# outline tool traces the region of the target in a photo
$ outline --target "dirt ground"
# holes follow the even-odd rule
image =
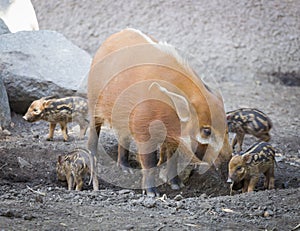
[[[278,157],[278,164],[280,168],[276,168],[275,175],[275,190],[263,190],[261,181],[257,187],[257,191],[252,193],[229,195],[228,185],[220,180],[217,174],[212,170],[200,175],[196,172],[192,172],[191,176],[181,191],[172,191],[168,185],[160,185],[160,191],[168,196],[164,198],[148,198],[142,195],[141,189],[121,188],[103,180],[125,176],[117,168],[114,161],[117,151],[117,144],[110,131],[106,128],[102,133],[100,142],[104,144],[104,149],[111,154],[112,159],[107,162],[101,159],[99,164],[109,166],[103,171],[100,165],[100,191],[94,193],[86,180],[83,191],[79,192],[70,192],[66,190],[66,183],[56,180],[55,166],[58,155],[68,153],[72,148],[86,146],[87,137],[83,140],[77,140],[78,128],[75,124],[70,124],[69,131],[71,138],[70,142],[64,142],[59,129],[56,130],[54,142],[45,141],[48,130],[48,124],[43,121],[31,124],[23,120],[21,115],[13,114],[13,127],[10,131],[11,135],[2,135],[0,139],[0,226],[1,230],[80,230],[84,229],[91,230],[205,230],[294,230],[299,229],[300,219],[300,157],[299,106],[300,88],[265,82],[238,83],[224,82],[221,88],[224,97],[226,108],[230,110],[239,106],[254,106],[268,113],[275,127],[271,130],[271,144],[282,151],[282,155]],[[245,148],[254,142],[254,138],[246,137]],[[141,179],[135,179],[139,185]]]

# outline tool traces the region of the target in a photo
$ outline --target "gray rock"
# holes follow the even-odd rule
[[[5,136],[11,136],[11,132],[6,129],[2,130],[2,128],[0,128],[0,134],[4,135]]]
[[[21,114],[25,113],[28,107],[33,100],[46,96],[54,95],[60,97],[74,95],[82,81],[88,73],[90,67],[91,59],[90,55],[73,44],[62,35],[56,32],[43,30],[45,31],[25,31],[12,34],[7,34],[0,36],[0,63],[3,67],[0,71],[0,76],[2,76],[7,92],[11,109],[16,112]]]
[[[9,126],[11,121],[11,117],[10,110],[7,93],[1,77],[1,74],[0,76],[0,128],[5,128]],[[1,63],[0,65],[0,73],[1,71]]]
[[[0,35],[10,33],[10,31],[4,21],[0,18]]]

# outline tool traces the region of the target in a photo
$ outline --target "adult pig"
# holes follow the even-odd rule
[[[137,30],[128,28],[110,36],[99,48],[92,62],[88,80],[88,100],[90,117],[90,134],[88,142],[88,147],[93,155],[96,155],[99,135],[102,125],[107,122],[117,132],[119,145],[118,156],[118,164],[125,169],[128,168],[127,160],[130,140],[133,139],[137,146],[139,159],[143,171],[142,188],[151,196],[158,196],[154,174],[157,164],[157,156],[156,151],[163,145],[163,149],[168,150],[167,158],[170,165],[167,175],[169,179],[176,179],[170,184],[177,185],[177,155],[171,155],[176,149],[185,150],[184,154],[194,162],[203,163],[195,156],[203,156],[203,160],[218,167],[223,163],[227,165],[230,158],[232,149],[228,141],[226,118],[221,95],[204,84],[191,68],[185,59],[180,56],[173,46],[166,43],[159,42]]]

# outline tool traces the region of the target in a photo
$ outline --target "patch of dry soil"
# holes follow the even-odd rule
[[[100,192],[93,192],[86,179],[83,192],[67,191],[65,182],[58,182],[56,178],[55,167],[57,156],[66,153],[76,147],[86,145],[87,137],[80,141],[76,140],[78,129],[75,125],[70,126],[71,142],[62,142],[62,136],[57,129],[54,142],[45,141],[45,137],[48,131],[47,123],[42,121],[32,124],[27,123],[20,115],[13,114],[14,127],[10,130],[11,136],[1,136],[0,143],[0,229],[5,230],[81,230],[86,228],[90,230],[108,229],[123,230],[228,230],[292,230],[300,224],[300,182],[299,159],[299,140],[292,136],[291,126],[276,130],[282,131],[279,136],[273,133],[273,144],[286,152],[275,173],[275,190],[263,191],[261,181],[257,188],[257,192],[229,196],[228,185],[222,182],[216,173],[212,170],[202,175],[194,172],[181,191],[172,191],[168,185],[160,185],[160,191],[166,194],[167,198],[148,198],[141,194],[141,190],[120,188],[103,181],[104,174],[123,175],[115,165],[113,159],[109,162],[111,171],[100,171]],[[104,147],[115,159],[117,152],[117,144],[109,131],[105,130],[101,135],[100,142],[104,143]],[[250,143],[252,139],[248,138],[245,143]],[[293,110],[296,108],[292,107],[287,110]],[[135,180],[140,184],[140,179]]]

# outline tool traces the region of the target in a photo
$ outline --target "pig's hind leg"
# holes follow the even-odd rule
[[[178,154],[176,153],[176,149],[169,147],[168,149],[168,147],[164,149],[166,151],[167,159],[167,178],[173,190],[178,190],[182,187],[184,187],[184,186],[180,179],[178,175],[177,167],[178,161]]]
[[[60,122],[61,130],[63,135],[64,141],[65,142],[69,141],[68,140],[68,136],[67,132],[68,134],[67,127],[67,123],[65,122]]]
[[[117,165],[121,168],[123,172],[128,173],[133,173],[130,167],[129,162],[129,150],[130,142],[129,138],[125,137],[121,137],[119,138],[118,147],[118,156]]]
[[[79,138],[82,139],[84,139],[84,137],[86,133],[87,129],[89,125],[89,122],[86,120],[81,121],[79,122],[80,130],[80,134]]]
[[[157,165],[156,151],[149,153],[146,154],[140,151],[139,149],[139,157],[142,168],[143,177],[142,182],[142,189],[145,190],[146,194],[151,197],[159,196],[159,192],[156,187],[155,182],[156,165]]]

